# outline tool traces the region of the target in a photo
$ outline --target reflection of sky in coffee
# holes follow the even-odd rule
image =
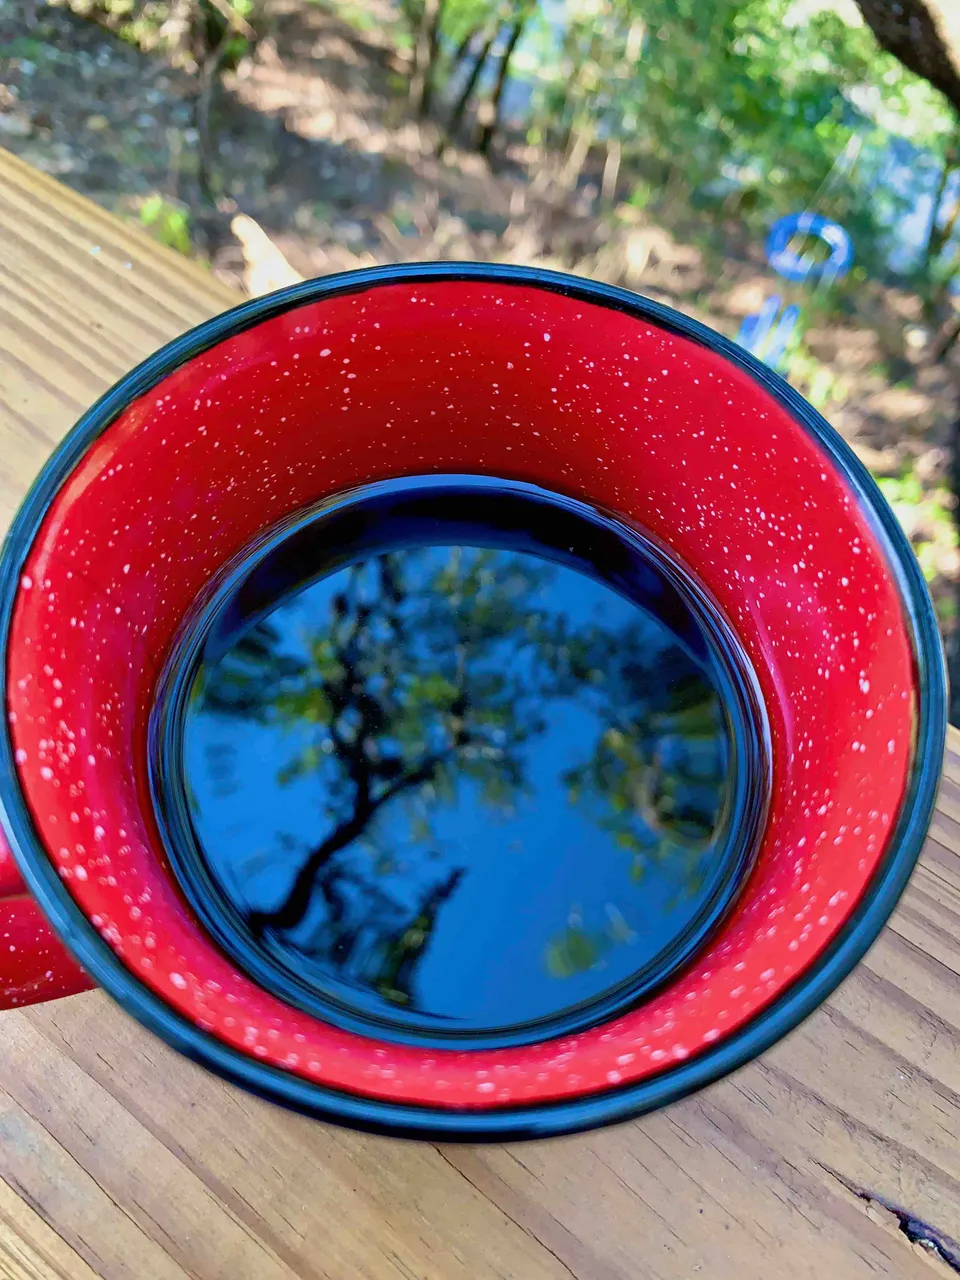
[[[730,748],[710,679],[654,615],[579,572],[524,553],[438,546],[376,556],[333,573],[283,604],[201,678],[185,729],[185,766],[197,834],[216,877],[265,947],[301,978],[353,1007],[419,1025],[434,1016],[468,1029],[504,1025],[544,1016],[594,997],[639,970],[690,923],[724,874],[715,847],[723,842]]]

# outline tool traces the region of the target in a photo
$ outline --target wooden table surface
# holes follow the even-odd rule
[[[512,1146],[440,1147],[363,1136],[295,1116],[241,1093],[176,1055],[97,992],[0,1016],[0,1277],[66,1277],[381,1280],[549,1280],[671,1280],[698,1275],[714,1280],[853,1280],[858,1277],[934,1278],[960,1270],[960,736],[952,730],[939,808],[919,869],[894,919],[863,964],[821,1011],[762,1060],[668,1111],[592,1135]],[[87,405],[135,362],[180,331],[238,300],[213,277],[0,151],[0,527],[5,527],[45,456]]]

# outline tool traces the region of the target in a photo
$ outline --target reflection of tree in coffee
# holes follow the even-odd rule
[[[650,866],[676,862],[676,894],[699,890],[725,798],[727,760],[723,721],[714,688],[659,623],[632,607],[613,628],[598,617],[558,608],[550,593],[560,569],[532,556],[450,546],[378,555],[337,573],[323,621],[292,632],[282,618],[297,605],[285,606],[247,632],[217,666],[202,671],[194,702],[204,717],[239,719],[281,731],[289,753],[275,763],[281,786],[315,782],[319,838],[308,847],[289,834],[263,856],[290,868],[280,888],[247,905],[248,928],[266,945],[291,943],[397,1005],[417,1006],[416,969],[431,941],[440,914],[471,869],[452,862],[437,820],[469,790],[490,814],[490,841],[499,839],[495,824],[534,796],[531,763],[546,740],[551,709],[567,703],[589,713],[590,737],[571,743],[554,771],[557,794],[589,816],[597,831],[624,851],[624,877],[639,880]],[[599,927],[584,921],[575,903],[546,944],[541,964],[557,978],[602,966],[611,947],[636,938],[636,925],[611,902]],[[229,762],[220,761],[221,778],[229,787]]]

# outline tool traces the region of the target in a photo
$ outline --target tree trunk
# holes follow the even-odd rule
[[[958,192],[954,200],[949,216],[943,227],[937,229],[937,254],[941,251],[952,238],[957,228],[960,217],[960,192]],[[956,173],[959,171],[955,168],[951,172]]]
[[[222,58],[222,45],[209,53],[200,68],[200,87],[195,103],[194,117],[197,136],[197,168],[196,173],[198,202],[210,208],[215,206],[216,167],[215,162],[217,150],[213,117],[216,109],[216,101],[219,90]]]
[[[563,82],[560,98],[553,111],[552,116],[547,119],[543,132],[544,139],[552,139],[559,151],[565,154],[569,148],[578,107],[577,96],[585,62],[580,45],[580,32],[575,19],[571,19],[564,37],[561,62],[562,69],[570,71]]]
[[[601,186],[601,200],[608,205],[615,203],[617,186],[622,162],[622,137],[624,132],[622,111],[618,111],[616,122],[611,124],[611,130],[619,130],[619,135],[613,131],[608,141]],[[642,52],[647,29],[645,20],[635,16],[629,26],[624,44],[623,53],[616,71],[616,81],[628,83],[636,78],[638,65]]]
[[[572,37],[568,48],[573,60],[573,68],[564,97],[564,106],[570,106],[569,122],[563,132],[561,148],[564,158],[559,171],[558,182],[561,187],[575,186],[583,164],[595,138],[597,125],[594,99],[598,81],[598,68],[602,50],[599,35],[592,34],[585,50],[576,38]],[[586,137],[586,151],[578,155]]]
[[[400,0],[399,6],[403,17],[409,28],[412,36],[415,42],[419,27],[421,10],[418,10],[412,0]]]
[[[611,138],[608,142],[603,172],[601,188],[601,197],[604,202],[612,205],[615,201],[622,156],[622,145],[619,139]]]
[[[283,929],[294,928],[303,920],[309,910],[319,873],[332,858],[366,831],[377,812],[397,796],[434,779],[438,770],[450,752],[446,751],[430,756],[414,769],[404,774],[374,797],[361,793],[355,802],[354,812],[337,826],[324,841],[314,847],[300,867],[284,900],[272,910],[252,912],[247,920],[253,933],[259,937],[268,927]]]
[[[928,358],[931,364],[939,363],[946,357],[960,336],[960,316],[953,316],[944,324],[931,345]]]
[[[501,23],[499,14],[488,28],[483,43],[468,77],[452,109],[445,131],[445,140],[453,143],[459,131],[480,77],[500,28]]]
[[[943,243],[938,236],[937,218],[943,201],[946,189],[952,170],[949,158],[945,158],[938,183],[932,199],[930,219],[927,234],[925,238],[924,259],[924,270],[928,269],[932,261],[936,256]]]
[[[410,102],[420,118],[428,116],[431,109],[441,26],[445,0],[424,0],[416,37],[413,75],[410,84]]]
[[[482,127],[478,138],[477,149],[483,155],[488,156],[494,138],[501,125],[501,113],[503,93],[509,74],[510,63],[525,27],[528,15],[527,11],[521,11],[514,19],[506,45],[500,59],[496,82],[490,103],[489,119]]]
[[[943,94],[960,118],[960,4],[952,0],[855,0],[880,46]],[[960,715],[960,626],[956,626],[950,639],[947,656],[951,693],[949,720],[956,724]],[[960,336],[960,317],[953,317],[945,323],[934,343],[930,359],[943,360]],[[958,405],[951,445],[952,455],[950,481],[954,495],[960,500],[960,409]],[[955,226],[954,219],[940,242],[941,249]],[[934,210],[931,241],[937,240]],[[955,597],[960,607],[960,586],[958,582]],[[953,517],[960,527],[959,507]],[[928,247],[928,259],[934,246],[932,242]]]
[[[954,0],[870,0],[855,0],[879,44],[909,69],[940,90],[960,115],[960,6]]]
[[[450,69],[451,76],[455,76],[473,47],[475,41],[482,31],[482,25],[478,24],[467,29],[455,51],[451,60]]]
[[[596,125],[594,119],[586,118],[575,124],[571,132],[571,141],[559,177],[559,184],[563,190],[571,191],[575,189],[579,181],[580,175],[595,139]]]

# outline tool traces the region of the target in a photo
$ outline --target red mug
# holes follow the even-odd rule
[[[626,1118],[676,1099],[748,1061],[808,1016],[867,951],[903,891],[932,817],[945,734],[945,676],[935,615],[909,544],[864,468],[822,418],[779,378],[730,341],[672,310],[608,285],[532,269],[439,263],[372,269],[307,283],[240,306],[174,341],[126,377],[90,410],[55,452],[12,525],[0,565],[5,731],[0,737],[0,802],[9,851],[0,843],[2,1002],[20,1005],[101,985],[147,1026],[212,1070],[277,1102],[322,1117],[379,1131],[462,1139],[553,1134]],[[713,617],[749,670],[744,698],[756,697],[763,792],[741,823],[750,872],[657,981],[559,1032],[461,1044],[359,1028],[276,985],[184,883],[156,797],[157,699],[186,625],[213,588],[307,511],[401,477],[492,477],[566,507],[610,513],[639,539],[691,608]]]

